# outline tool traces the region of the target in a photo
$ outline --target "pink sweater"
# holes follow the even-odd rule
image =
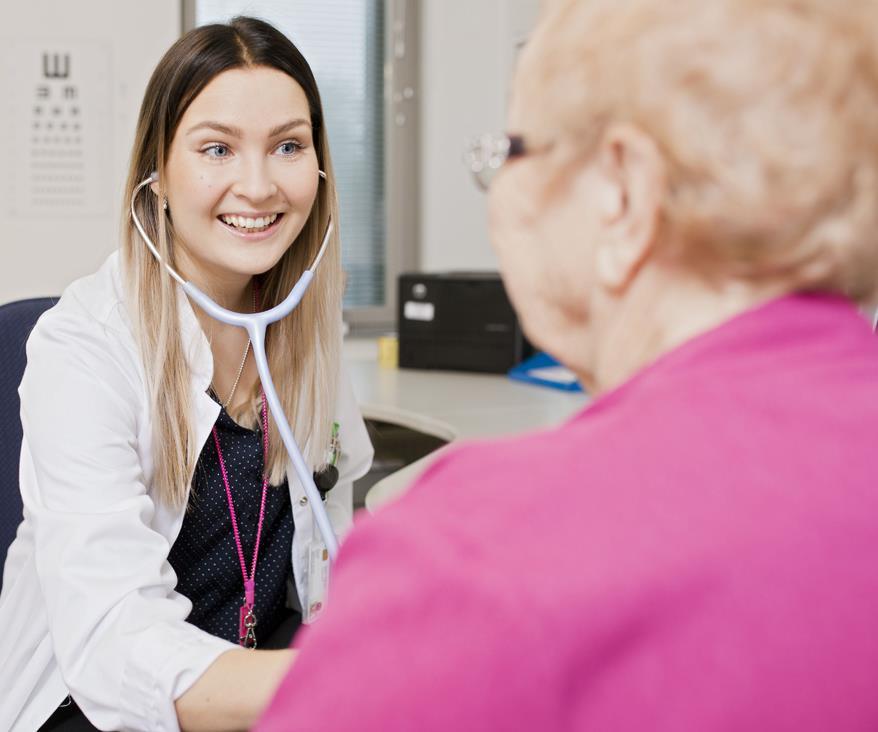
[[[667,354],[556,430],[451,450],[422,477],[405,498],[355,528],[343,547],[326,616],[296,639],[300,654],[258,729],[322,731],[543,730],[645,731],[783,730],[833,732],[878,729],[878,483],[875,442],[878,425],[878,341],[852,305],[836,297],[800,295],[783,298],[745,314]]]

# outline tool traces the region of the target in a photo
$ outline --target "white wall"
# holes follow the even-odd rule
[[[58,294],[70,280],[94,270],[117,245],[121,193],[140,100],[151,70],[180,32],[180,0],[82,0],[73,3],[60,0],[6,0],[0,38],[0,130],[0,209],[5,214],[0,236],[0,303],[23,297]],[[536,17],[539,0],[422,0],[421,97],[421,267],[426,270],[497,268],[488,240],[484,194],[476,189],[461,159],[465,140],[486,131],[503,132],[508,86],[516,42],[526,35]],[[50,43],[77,41],[104,44],[109,53],[112,112],[103,122],[106,133],[100,143],[106,154],[100,184],[102,211],[33,216],[15,210],[15,180],[13,119],[22,115],[9,89],[15,85],[17,70],[9,50],[20,41]]]
[[[0,39],[0,184],[0,209],[4,213],[0,237],[0,303],[24,297],[58,294],[72,279],[95,270],[106,255],[117,246],[121,194],[140,101],[150,73],[162,54],[180,34],[180,0],[5,0]],[[87,203],[52,212],[23,197],[22,192],[30,182],[24,179],[32,169],[32,153],[25,149],[31,142],[22,119],[33,114],[34,79],[41,74],[39,56],[33,49],[62,50],[66,47],[96,50],[104,86],[91,90],[107,103],[100,113],[83,120],[85,150],[94,180]],[[88,104],[83,99],[83,114],[88,114]],[[76,49],[72,55],[75,64],[78,58]]]
[[[454,269],[496,269],[496,259],[490,247],[487,233],[485,196],[475,186],[461,158],[466,140],[482,133],[504,131],[506,102],[516,43],[524,37],[535,22],[540,0],[423,0],[421,15],[421,171],[421,268],[427,271]]]

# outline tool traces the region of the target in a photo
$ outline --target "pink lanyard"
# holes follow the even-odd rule
[[[250,572],[248,576],[230,485],[216,426],[212,430],[227,497],[233,532],[245,590],[244,602],[240,609],[239,626],[239,644],[248,648],[256,648],[255,626],[257,621],[254,613],[256,568],[264,518],[268,484],[269,482],[267,472],[263,475],[263,480],[260,511]],[[265,395],[261,390],[264,466],[267,466],[269,447],[267,405]]]
[[[216,426],[212,430],[226,493],[237,552],[244,585],[244,600],[239,613],[239,645],[249,648],[256,648],[255,628],[257,621],[254,613],[256,568],[263,524],[268,485],[269,481],[267,471],[269,447],[267,402],[264,391],[260,388],[262,408],[263,448],[263,480],[260,510],[250,572],[248,576],[230,485]],[[261,299],[258,282],[254,281],[254,311],[258,310]]]

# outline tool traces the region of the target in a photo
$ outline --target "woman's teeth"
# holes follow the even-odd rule
[[[219,217],[225,224],[240,229],[254,232],[264,230],[273,224],[277,219],[279,214],[276,213],[266,217],[250,218],[238,216],[223,215]]]

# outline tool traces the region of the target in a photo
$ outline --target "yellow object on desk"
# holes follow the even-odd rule
[[[398,364],[398,338],[395,336],[382,336],[378,338],[378,363],[381,368],[397,368]]]

